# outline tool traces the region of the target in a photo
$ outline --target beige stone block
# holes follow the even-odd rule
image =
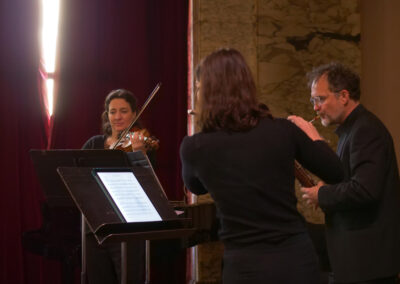
[[[291,45],[285,42],[286,43],[276,43],[269,45],[259,45],[258,50],[258,61],[259,63],[264,62],[270,62],[273,58],[278,57],[274,60],[279,60],[280,55],[291,57],[293,56],[294,47]],[[276,61],[272,63],[281,63]]]
[[[214,202],[211,196],[209,195],[211,194],[205,194],[203,195],[198,195],[197,198],[197,203],[203,203]]]
[[[231,44],[234,42],[246,43],[251,39],[255,38],[254,33],[254,27],[252,24],[234,23],[215,24],[213,23],[205,22],[202,26],[202,31],[201,40],[204,40],[203,45],[216,45],[215,43],[225,43]]]
[[[295,51],[295,49],[293,45],[288,43],[286,42],[288,41],[284,41],[284,42],[276,44],[274,47],[274,48],[281,49],[286,51],[290,51],[294,53]]]
[[[291,58],[286,54],[278,54],[278,55],[271,58],[270,63],[283,65],[287,65],[291,62]]]
[[[257,26],[258,24],[258,35],[268,37],[272,37],[279,30],[278,28],[271,19],[270,17],[260,17],[259,16]]]
[[[344,21],[340,22],[337,21],[325,16],[324,14],[316,13],[312,13],[314,14],[310,14],[310,18],[312,26],[316,31],[325,32],[338,33],[344,24]]]
[[[318,52],[324,44],[324,40],[320,37],[316,36],[310,42],[308,46],[308,51],[311,53],[318,53]]]
[[[224,248],[222,242],[212,242],[206,243],[197,246],[198,262],[198,277],[199,283],[205,283],[209,284],[214,283],[221,283],[222,279],[222,261]]]
[[[302,25],[303,24],[298,24],[297,22],[295,23],[291,23],[287,25],[284,25],[280,31],[275,34],[278,36],[283,37],[300,36],[304,36],[310,33],[311,32],[310,28],[307,27]]]
[[[275,43],[277,43],[276,39],[274,38],[262,36],[260,36],[256,39],[258,39],[258,46],[260,49],[260,46],[264,46],[266,47]]]
[[[274,1],[268,0],[260,0],[258,8],[258,16],[266,16],[275,21],[279,23],[287,22],[285,23],[304,22],[307,18],[307,10],[308,10],[306,1],[290,1],[272,0]]]
[[[360,20],[360,15],[359,13],[355,13],[350,15],[347,17],[347,24],[350,26],[351,30],[349,33],[353,36],[355,36],[361,33],[360,28],[360,24],[361,18]]]
[[[272,83],[280,83],[285,81],[289,79],[300,70],[297,69],[299,68],[295,68],[287,65],[265,62],[260,62],[258,71],[259,73],[259,83],[261,87],[265,86]]]
[[[327,18],[325,19],[328,21],[333,21],[331,20],[336,19],[340,18],[341,13],[340,8],[339,6],[332,6],[325,10],[323,16]]]
[[[354,61],[360,61],[361,53],[359,45],[355,43],[342,40],[328,39],[323,39],[319,38],[311,43],[309,48],[311,52],[310,57],[315,66],[323,63],[327,63],[331,61],[338,61],[351,66],[357,65]]]
[[[359,4],[360,4],[359,0],[341,0],[340,3],[340,7],[342,7],[342,9],[345,9],[352,12],[360,10],[359,9]]]
[[[273,19],[280,19],[284,17],[286,15],[284,10],[279,7],[284,7],[288,5],[288,1],[286,0],[279,1],[271,0],[259,0],[258,3],[258,11],[257,11],[259,16],[267,16]],[[279,5],[281,4],[282,6]]]
[[[249,23],[254,22],[255,12],[255,0],[249,0],[245,1],[239,0],[228,0],[230,1],[222,0],[202,0],[200,5],[201,13],[201,19],[205,19],[210,22],[234,22]]]
[[[315,12],[322,13],[322,14],[330,8],[336,6],[340,5],[340,2],[337,0],[309,0],[308,2],[309,6],[308,6],[311,13]]]

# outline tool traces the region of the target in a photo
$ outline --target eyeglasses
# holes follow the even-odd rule
[[[327,98],[327,96],[315,96],[317,97],[312,97],[311,96],[310,101],[313,106],[318,105],[316,106],[321,106],[325,101]]]

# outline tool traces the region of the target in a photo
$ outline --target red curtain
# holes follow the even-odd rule
[[[62,2],[60,25],[59,56],[60,70],[56,75],[59,79],[57,104],[52,125],[51,148],[80,148],[87,139],[100,131],[100,117],[104,98],[111,89],[125,88],[134,92],[142,104],[158,81],[162,82],[162,88],[143,115],[142,122],[162,143],[157,155],[159,177],[170,199],[174,200],[183,198],[178,149],[180,142],[186,131],[187,51],[186,47],[187,27],[187,1],[125,0],[118,1],[112,0],[69,0]],[[0,92],[2,99],[0,115],[2,155],[1,159],[0,213],[2,217],[0,225],[0,282],[9,284],[60,283],[60,265],[25,252],[21,245],[21,233],[41,226],[39,205],[43,198],[29,155],[29,149],[45,149],[47,145],[47,123],[39,88],[39,0],[0,0]]]
[[[21,245],[21,236],[22,232],[40,227],[41,219],[39,204],[43,197],[28,152],[32,148],[41,149],[46,148],[47,119],[40,96],[38,66],[39,68],[39,1],[35,0],[0,1],[0,92],[2,100],[0,107],[0,128],[3,135],[1,140],[0,179],[0,212],[1,216],[0,229],[0,283],[41,283],[59,272],[57,264],[25,252]],[[47,274],[42,273],[45,269],[50,270]]]
[[[63,1],[61,25],[59,87],[52,132],[51,148],[62,149],[81,148],[84,142],[93,135],[100,134],[100,117],[105,96],[113,89],[122,88],[130,90],[139,98],[139,107],[144,103],[147,97],[158,82],[162,82],[161,89],[142,115],[141,120],[145,127],[160,140],[160,148],[157,153],[157,170],[158,176],[170,199],[178,200],[183,198],[183,188],[180,176],[179,147],[181,139],[186,133],[187,83],[187,22],[188,4],[184,1],[127,0],[123,1],[108,0],[104,1],[92,0],[85,1],[77,0]]]
[[[138,98],[140,107],[157,83],[161,81],[162,87],[141,117],[142,124],[155,136],[160,140],[160,147],[156,156],[156,173],[170,200],[183,200],[183,185],[181,181],[179,151],[180,142],[186,133],[187,85],[187,27],[188,5],[187,1],[126,0],[122,1],[108,0],[102,1],[100,5],[98,0],[69,0],[63,2],[60,32],[60,61],[58,94],[52,129],[51,148],[58,149],[79,149],[87,139],[100,132],[100,116],[103,110],[104,97],[113,89],[124,88],[133,92]],[[157,266],[152,266],[152,283],[185,283],[185,274],[184,251],[182,255],[175,255],[174,261],[159,260]]]

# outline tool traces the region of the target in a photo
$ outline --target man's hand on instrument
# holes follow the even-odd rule
[[[315,205],[313,206],[318,207],[319,203],[318,202],[318,192],[320,188],[320,187],[324,185],[324,183],[320,181],[316,186],[307,188],[305,187],[301,187],[302,197],[306,202],[306,203],[310,205]]]

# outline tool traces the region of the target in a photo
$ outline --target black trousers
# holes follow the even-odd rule
[[[310,239],[305,233],[301,235],[291,238],[275,246],[271,246],[267,248],[245,248],[225,249],[223,261],[223,284],[229,284],[271,283],[299,284],[315,284],[319,283],[319,269],[317,257],[314,248]]]
[[[335,274],[331,273],[329,279],[329,284],[396,284],[400,283],[399,279],[397,275],[389,277],[382,278],[365,281],[355,282],[348,283],[336,282],[334,279],[334,275]]]

